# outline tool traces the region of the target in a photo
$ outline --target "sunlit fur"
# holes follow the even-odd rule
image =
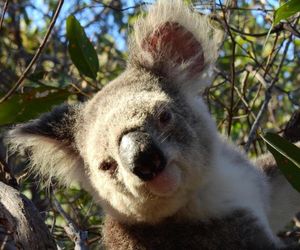
[[[204,54],[206,70],[202,72],[199,72],[198,79],[192,79],[198,81],[197,88],[193,83],[189,85],[189,80],[186,76],[186,70],[190,63],[195,59],[196,55],[188,61],[178,65],[172,65],[172,69],[169,73],[169,77],[176,81],[180,82],[180,85],[187,89],[187,87],[192,87],[193,92],[197,92],[210,84],[211,76],[211,68],[216,60],[218,55],[218,47],[222,39],[223,32],[214,28],[207,17],[207,16],[191,11],[191,9],[186,6],[182,0],[176,0],[166,1],[160,0],[154,5],[150,7],[146,18],[139,18],[133,28],[133,33],[129,38],[129,48],[130,52],[128,66],[142,64],[146,62],[150,65],[155,63],[153,56],[142,47],[146,37],[163,24],[169,22],[175,22],[185,27],[187,31],[191,32],[196,40],[201,44],[203,50],[198,52]],[[160,51],[162,56],[167,51]],[[173,62],[169,61],[165,64],[173,64]],[[188,41],[184,41],[188,47]]]

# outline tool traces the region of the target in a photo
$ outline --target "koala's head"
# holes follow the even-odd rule
[[[206,87],[210,80],[211,68],[216,58],[218,39],[205,18],[191,11],[179,0],[160,1],[150,8],[149,14],[135,24],[129,43],[129,57],[127,69],[116,79],[107,85],[87,103],[74,106],[61,106],[31,122],[20,125],[10,131],[8,138],[13,148],[30,152],[30,156],[32,169],[48,179],[54,176],[64,184],[69,184],[73,181],[77,181],[94,196],[107,212],[121,220],[150,222],[154,223],[175,214],[189,202],[203,183],[214,158],[216,129],[200,96],[201,91]]]

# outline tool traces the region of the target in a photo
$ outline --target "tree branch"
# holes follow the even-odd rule
[[[142,2],[139,4],[123,8],[117,8],[115,7],[111,4],[106,4],[98,0],[94,0],[94,2],[96,2],[102,5],[103,7],[111,9],[115,11],[121,12],[126,11],[131,9],[135,9],[140,7],[144,5],[151,4],[146,2]]]
[[[54,204],[56,208],[60,214],[65,220],[67,222],[67,226],[65,227],[64,228],[69,237],[74,241],[75,245],[75,246],[74,250],[88,250],[87,239],[88,234],[87,231],[82,231],[78,229],[78,228],[72,220],[66,213],[63,209],[60,204],[55,197],[54,193],[52,196]]]
[[[227,32],[231,39],[232,43],[232,56],[231,54],[230,77],[231,86],[230,95],[230,107],[228,111],[228,116],[229,114],[228,121],[228,130],[227,135],[230,136],[231,132],[232,122],[233,116],[234,98],[235,78],[235,61],[236,53],[235,55],[236,47],[236,42],[232,33],[231,32],[230,27],[226,18],[226,14],[225,10],[221,4],[221,6],[223,14],[223,19],[225,26]]]
[[[278,77],[284,62],[289,46],[292,40],[292,35],[291,35],[285,46],[283,54],[279,65],[275,75],[265,93],[265,99],[259,111],[255,121],[254,122],[250,130],[248,140],[245,145],[244,148],[245,151],[248,152],[251,144],[254,140],[256,138],[256,134],[257,130],[259,127],[262,119],[267,109],[269,103],[272,97],[272,91],[274,86],[278,80]]]
[[[5,14],[8,7],[9,0],[6,0],[5,4],[4,5],[3,10],[0,21],[0,33],[1,31],[4,19]]]
[[[60,0],[58,4],[48,29],[45,36],[42,41],[39,47],[36,52],[31,61],[21,76],[12,88],[0,99],[0,103],[4,102],[6,100],[20,87],[24,80],[27,76],[32,67],[39,57],[44,48],[52,30],[54,26],[61,9],[62,6],[64,2],[64,0]]]

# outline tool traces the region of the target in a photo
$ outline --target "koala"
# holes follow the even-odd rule
[[[126,68],[120,76],[108,84],[91,99],[85,103],[77,105],[63,105],[33,121],[18,125],[8,132],[7,138],[12,150],[29,152],[31,170],[39,174],[46,183],[54,177],[63,185],[69,186],[74,180],[91,194],[105,212],[105,221],[103,227],[103,243],[107,249],[218,249],[292,249],[277,238],[276,233],[300,206],[300,197],[277,171],[273,161],[269,156],[261,160],[260,166],[251,163],[243,153],[228,141],[218,134],[216,126],[207,109],[201,95],[212,79],[212,69],[218,56],[218,47],[221,39],[220,33],[212,27],[207,18],[194,12],[180,0],[158,0],[149,10],[147,15],[139,18],[128,41],[129,55]]]

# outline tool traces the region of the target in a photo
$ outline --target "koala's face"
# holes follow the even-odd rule
[[[48,179],[54,176],[63,183],[68,184],[74,180],[80,182],[108,212],[122,220],[154,223],[173,215],[193,200],[199,188],[204,182],[214,159],[216,129],[199,94],[210,80],[210,71],[216,58],[218,39],[204,17],[191,12],[181,0],[161,1],[151,7],[147,17],[139,20],[135,25],[129,44],[129,58],[127,68],[122,75],[106,86],[87,103],[77,106],[61,106],[29,123],[18,126],[9,133],[8,139],[15,149],[26,149],[30,151],[32,169]]]
[[[213,154],[214,128],[199,97],[190,99],[180,89],[175,87],[166,79],[160,78],[144,71],[130,69],[104,89],[86,105],[82,126],[86,129],[79,132],[77,140],[80,151],[87,165],[90,179],[96,195],[108,210],[121,217],[154,222],[160,219],[173,214],[186,203],[189,198],[195,195],[195,190],[201,185]]]

